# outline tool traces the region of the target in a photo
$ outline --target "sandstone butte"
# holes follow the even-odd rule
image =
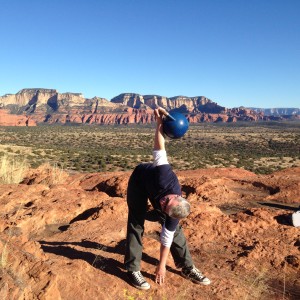
[[[211,286],[199,286],[182,278],[170,257],[168,261],[166,284],[161,288],[153,281],[155,268],[159,257],[159,244],[158,239],[159,225],[150,218],[151,210],[149,205],[149,219],[145,222],[144,249],[142,269],[152,288],[148,291],[139,291],[128,284],[123,264],[127,214],[126,199],[126,188],[130,172],[79,174],[58,173],[45,164],[36,169],[29,170],[21,184],[0,184],[0,299],[174,299],[300,299],[300,228],[293,227],[290,220],[291,213],[298,208],[300,203],[300,167],[283,170],[269,175],[258,175],[242,169],[231,168],[223,169],[202,169],[190,171],[176,171],[182,187],[183,194],[191,202],[192,212],[182,223],[195,263],[212,281]]]
[[[256,112],[242,107],[230,109],[224,107],[203,96],[192,97],[178,96],[169,98],[157,95],[141,95],[133,93],[125,93],[113,98],[110,102],[106,98],[95,97],[90,99],[86,98],[80,93],[60,93],[54,89],[24,89],[15,94],[8,94],[0,97],[0,126],[34,126],[41,123],[56,124],[129,124],[136,123],[140,124],[153,122],[153,109],[157,106],[161,106],[168,110],[176,110],[185,114],[190,123],[209,122],[227,122],[246,121],[292,119],[300,119],[300,115],[294,115],[279,117],[264,116],[262,112]]]

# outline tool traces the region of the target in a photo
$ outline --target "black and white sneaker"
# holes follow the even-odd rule
[[[136,271],[134,272],[127,272],[127,275],[131,284],[138,289],[145,290],[146,290],[150,289],[150,285],[144,278],[140,271]]]
[[[194,265],[193,267],[185,268],[183,268],[181,273],[183,277],[184,277],[190,280],[195,283],[204,285],[208,285],[211,283],[210,279],[209,279],[202,274]]]

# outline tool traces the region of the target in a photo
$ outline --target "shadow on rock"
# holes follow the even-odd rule
[[[101,255],[96,255],[90,252],[81,251],[68,246],[77,246],[91,249],[95,249],[100,250],[105,252],[118,254],[123,256],[125,252],[126,240],[124,239],[119,242],[115,247],[107,246],[103,244],[86,240],[79,242],[61,242],[43,241],[39,241],[41,247],[44,252],[51,253],[69,258],[70,259],[79,259],[84,260],[92,266],[109,274],[116,276],[125,281],[129,283],[127,278],[126,271],[123,264],[118,261],[114,259],[105,257]],[[142,259],[143,261],[154,266],[157,266],[159,262],[157,259],[152,257],[145,253],[142,253]],[[154,275],[143,271],[144,276],[150,279],[155,280]],[[168,266],[167,265],[167,270],[175,274],[180,275],[180,272]]]
[[[282,214],[284,215],[279,215],[274,217],[274,218],[278,223],[282,225],[293,226],[292,221],[292,219],[291,214]]]
[[[123,255],[125,252],[125,247],[126,241],[124,240],[120,241],[115,247],[107,246],[103,244],[86,240],[82,240],[81,242],[61,242],[43,241],[39,241],[43,248],[43,245],[54,246],[63,246],[70,245],[99,250],[104,251],[109,253],[113,253]]]
[[[300,208],[298,208],[298,203],[296,208],[296,206],[285,205],[277,203],[260,202],[258,202],[260,205],[267,206],[272,208],[288,210],[292,211],[296,211]]]
[[[40,241],[41,247],[44,252],[51,253],[69,258],[70,259],[79,259],[84,260],[89,263],[93,267],[103,271],[114,276],[116,276],[126,281],[127,281],[126,273],[122,270],[124,266],[120,262],[112,258],[108,258],[101,255],[96,255],[92,253],[78,250],[62,244],[70,244],[75,245],[80,243],[72,243],[50,242]]]

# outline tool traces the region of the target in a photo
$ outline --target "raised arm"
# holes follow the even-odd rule
[[[154,141],[154,151],[163,150],[165,150],[165,140],[163,132],[163,123],[162,116],[167,114],[167,113],[163,108],[159,108],[154,110],[154,112],[156,119],[157,124],[156,129]],[[166,266],[168,255],[170,251],[170,247],[164,246],[166,245],[161,244],[160,251],[160,260],[155,272],[155,282],[161,285],[163,284],[165,280]],[[167,163],[167,158],[165,155],[165,160],[163,164]]]
[[[158,110],[164,110],[161,108],[157,109],[155,109],[154,112],[156,118],[156,122],[157,122],[155,135],[154,142],[154,150],[165,150],[165,140],[163,132],[163,125],[162,116],[163,114]]]

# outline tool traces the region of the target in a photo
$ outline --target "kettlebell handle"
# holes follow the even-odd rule
[[[176,120],[163,108],[162,107],[158,107],[158,111],[162,114],[168,117],[174,121]]]

